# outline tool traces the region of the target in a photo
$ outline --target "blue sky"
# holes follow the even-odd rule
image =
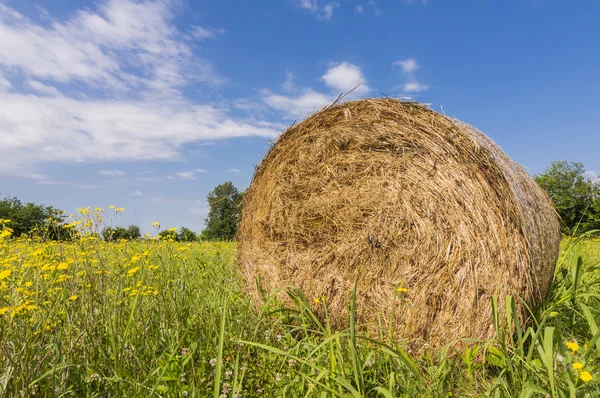
[[[164,228],[185,226],[201,231],[207,213],[206,194],[216,185],[229,179],[240,189],[246,188],[268,145],[290,123],[333,101],[339,94],[359,84],[352,97],[409,97],[478,127],[497,142],[507,154],[534,174],[542,171],[553,160],[583,161],[590,177],[596,179],[600,170],[600,23],[600,3],[595,1],[521,0],[495,1],[323,0],[221,1],[135,0],[0,0],[0,194],[51,205],[72,212],[78,207],[115,205],[127,208],[118,224],[136,223],[147,233],[153,221],[160,221]]]

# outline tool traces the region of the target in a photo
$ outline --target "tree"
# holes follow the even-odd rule
[[[563,232],[569,234],[584,232],[600,226],[600,185],[591,181],[584,176],[585,169],[582,163],[563,161],[555,161],[542,173],[535,176],[535,180],[550,196],[561,218],[563,226]]]
[[[198,240],[198,237],[196,233],[190,229],[183,227],[182,226],[177,234],[177,241],[184,242],[193,242]]]
[[[173,229],[163,230],[158,233],[158,237],[162,240],[172,241],[176,241],[177,239],[177,233],[174,227]]]
[[[129,240],[133,240],[141,238],[140,228],[136,225],[130,225],[127,229],[122,227],[112,227],[108,226],[102,230],[102,236],[104,240],[108,241]]]
[[[50,206],[40,205],[31,202],[23,204],[17,197],[0,199],[0,219],[7,219],[11,220],[10,227],[13,231],[13,236],[18,237],[24,234],[30,234],[43,235],[44,237],[57,240],[69,237],[67,232],[57,226],[64,222],[63,212]]]
[[[133,240],[141,238],[141,234],[140,229],[137,225],[130,225],[126,230],[126,239]]]
[[[232,182],[228,181],[215,187],[207,196],[207,200],[210,208],[208,217],[205,221],[206,226],[201,235],[202,239],[207,240],[230,240],[234,239],[237,232],[240,216],[243,193],[239,192]]]

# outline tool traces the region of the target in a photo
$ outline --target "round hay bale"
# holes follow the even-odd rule
[[[248,289],[258,304],[261,300],[256,278],[266,291],[291,285],[300,288],[310,300],[323,297],[330,318],[337,327],[347,326],[349,297],[357,280],[357,320],[374,331],[382,324],[386,331],[390,321],[397,337],[423,340],[438,347],[459,338],[489,338],[495,335],[491,315],[491,296],[520,296],[530,308],[538,307],[552,280],[561,236],[556,213],[547,195],[524,170],[510,159],[489,139],[475,128],[437,113],[421,105],[389,99],[369,99],[330,106],[284,132],[262,161],[246,194],[238,237],[240,264]],[[519,306],[521,319],[528,318],[525,306]],[[315,304],[313,309],[322,314],[322,304]]]

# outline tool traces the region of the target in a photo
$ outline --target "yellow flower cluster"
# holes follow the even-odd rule
[[[588,371],[584,369],[584,364],[578,361],[577,361],[572,364],[573,369],[578,373],[578,378],[584,382],[584,383],[588,383],[593,380],[592,374]],[[580,347],[577,342],[573,341],[569,341],[565,343],[565,344],[568,349],[571,350],[572,354],[576,354],[580,349]]]
[[[0,321],[25,322],[38,325],[36,333],[43,333],[58,327],[56,320],[82,308],[96,305],[95,297],[117,297],[117,303],[126,303],[130,297],[141,296],[150,301],[162,292],[154,286],[168,286],[173,276],[165,273],[162,264],[183,263],[194,263],[190,259],[200,250],[201,244],[178,243],[171,240],[144,239],[133,242],[107,242],[101,239],[98,232],[104,227],[104,209],[88,207],[78,209],[77,214],[69,216],[66,223],[60,226],[74,232],[69,240],[44,242],[38,238],[12,238],[12,230],[6,226],[11,220],[0,219]],[[112,212],[118,214],[126,209],[110,205]],[[159,228],[160,223],[154,223],[152,227]]]

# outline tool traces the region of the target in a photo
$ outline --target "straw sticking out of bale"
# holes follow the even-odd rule
[[[324,109],[283,133],[259,166],[246,196],[239,234],[239,260],[250,293],[259,301],[255,277],[266,291],[291,285],[299,287],[309,298],[324,297],[330,318],[342,328],[346,324],[349,293],[358,277],[357,311],[360,324],[376,329],[379,319],[387,329],[393,311],[392,327],[398,337],[424,340],[435,347],[461,337],[484,338],[494,336],[490,306],[491,296],[519,295],[533,308],[540,303],[551,281],[557,256],[560,233],[555,213],[546,195],[522,168],[509,159],[493,142],[473,127],[438,114],[418,104],[386,99],[370,99],[345,103]]]

